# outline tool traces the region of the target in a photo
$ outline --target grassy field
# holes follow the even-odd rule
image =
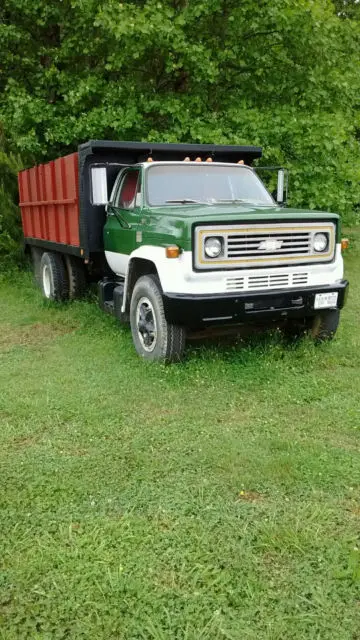
[[[262,336],[237,346],[191,346],[184,364],[168,367],[143,363],[134,352],[129,331],[101,312],[90,300],[62,306],[45,304],[27,273],[0,282],[0,472],[0,639],[85,639],[267,640],[302,639],[356,640],[360,638],[360,469],[359,441],[360,421],[360,250],[360,233],[352,231],[353,246],[347,258],[347,276],[353,285],[335,342],[315,348],[308,340],[289,347],[278,336]]]

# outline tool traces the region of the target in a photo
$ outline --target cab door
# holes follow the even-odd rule
[[[104,244],[106,259],[111,269],[118,275],[125,276],[131,252],[136,248],[137,244],[136,239],[136,235],[139,229],[142,204],[141,181],[141,172],[139,168],[128,168],[120,175],[118,183],[115,187],[112,196],[112,201],[108,204],[107,213],[107,218],[104,230]]]

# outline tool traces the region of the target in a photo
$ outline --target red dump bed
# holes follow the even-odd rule
[[[179,161],[188,156],[194,159],[198,156],[205,157],[211,156],[217,162],[237,162],[240,158],[250,165],[255,158],[261,157],[261,147],[188,144],[174,144],[91,140],[78,146],[78,152],[57,159],[48,163],[19,172],[19,193],[25,244],[47,250],[76,255],[86,260],[98,257],[104,251],[103,230],[106,219],[106,205],[117,176],[122,167],[144,162],[150,155],[154,160]],[[96,184],[95,178],[93,184],[93,169],[105,169],[105,184],[102,184],[101,199],[97,201]]]
[[[34,239],[46,242],[58,243],[76,247],[80,246],[79,231],[79,187],[78,152],[20,172],[18,177],[21,213],[24,236],[26,241]]]

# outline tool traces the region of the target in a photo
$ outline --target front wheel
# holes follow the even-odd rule
[[[133,340],[137,353],[142,357],[150,361],[175,362],[181,360],[185,346],[186,332],[184,327],[171,324],[167,322],[165,315],[159,280],[156,275],[140,276],[134,287],[131,299],[130,310],[130,322]]]
[[[322,342],[331,340],[334,337],[338,327],[340,319],[340,311],[337,309],[333,310],[329,310],[318,313],[313,319],[312,324],[310,329],[310,333],[313,339],[317,342]]]

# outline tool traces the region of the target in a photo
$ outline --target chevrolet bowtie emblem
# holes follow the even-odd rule
[[[270,252],[274,252],[279,249],[280,249],[282,245],[282,241],[280,240],[273,239],[269,238],[269,239],[264,240],[259,244],[258,249],[263,251]]]

